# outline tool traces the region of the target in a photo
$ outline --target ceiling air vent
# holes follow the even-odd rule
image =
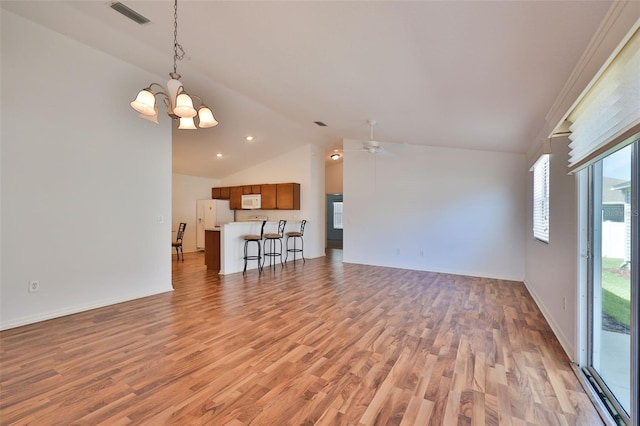
[[[327,125],[324,123],[320,121],[314,121],[315,124],[322,127],[326,127]]]
[[[135,11],[130,8],[122,3],[118,2],[113,2],[110,7],[123,15],[128,18],[141,25],[144,24],[151,22],[149,19]]]

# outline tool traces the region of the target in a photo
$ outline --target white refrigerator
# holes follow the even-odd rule
[[[196,200],[196,246],[197,250],[204,250],[205,246],[205,229],[210,229],[223,224],[234,221],[234,211],[230,209],[229,200],[208,200]]]

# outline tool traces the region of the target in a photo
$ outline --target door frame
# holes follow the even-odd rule
[[[610,404],[620,415],[625,424],[640,424],[640,266],[640,231],[640,205],[640,139],[631,144],[631,281],[630,362],[630,410],[628,418],[625,411],[610,393],[605,384],[592,367],[593,358],[591,352],[594,342],[593,323],[591,319],[593,308],[594,275],[601,274],[600,265],[593,260],[601,258],[601,236],[596,232],[597,222],[593,207],[601,196],[597,191],[602,189],[601,174],[601,161],[576,173],[577,180],[578,218],[578,244],[577,277],[579,285],[579,299],[577,343],[579,350],[576,360],[586,379],[596,392],[606,394]],[[616,417],[606,402],[602,402],[599,408],[606,408],[612,416]]]
[[[343,230],[336,231],[332,226],[333,220],[333,202],[343,202],[343,194],[326,194],[326,230],[325,247],[329,248],[329,240],[338,241],[343,242]],[[332,228],[335,232],[339,232],[340,238],[330,238]]]

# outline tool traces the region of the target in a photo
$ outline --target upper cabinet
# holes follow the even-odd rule
[[[228,187],[216,187],[212,188],[212,199],[223,199],[227,200],[230,199],[230,188]]]
[[[298,210],[300,209],[300,184],[296,183],[283,183],[281,184],[277,184],[277,209]]]
[[[231,187],[230,190],[230,209],[235,210],[241,209],[242,207],[242,201],[243,189],[242,185],[237,187]]]
[[[266,210],[300,210],[300,184],[296,183],[279,183],[277,184],[247,185],[232,187],[218,187],[212,188],[212,199],[226,199],[230,200],[230,209],[242,209],[242,195],[257,194],[261,194],[261,209]]]
[[[262,184],[261,187],[261,209],[270,210],[277,209],[277,184]]]

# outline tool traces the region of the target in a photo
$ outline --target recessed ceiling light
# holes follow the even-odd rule
[[[339,160],[341,156],[339,155],[341,154],[335,153],[331,155],[330,158],[335,161]]]
[[[247,136],[246,139],[248,141],[253,141],[254,137],[253,139],[253,136]]]
[[[221,158],[222,158],[223,154],[222,156],[222,153],[218,153],[217,152],[216,157]]]

